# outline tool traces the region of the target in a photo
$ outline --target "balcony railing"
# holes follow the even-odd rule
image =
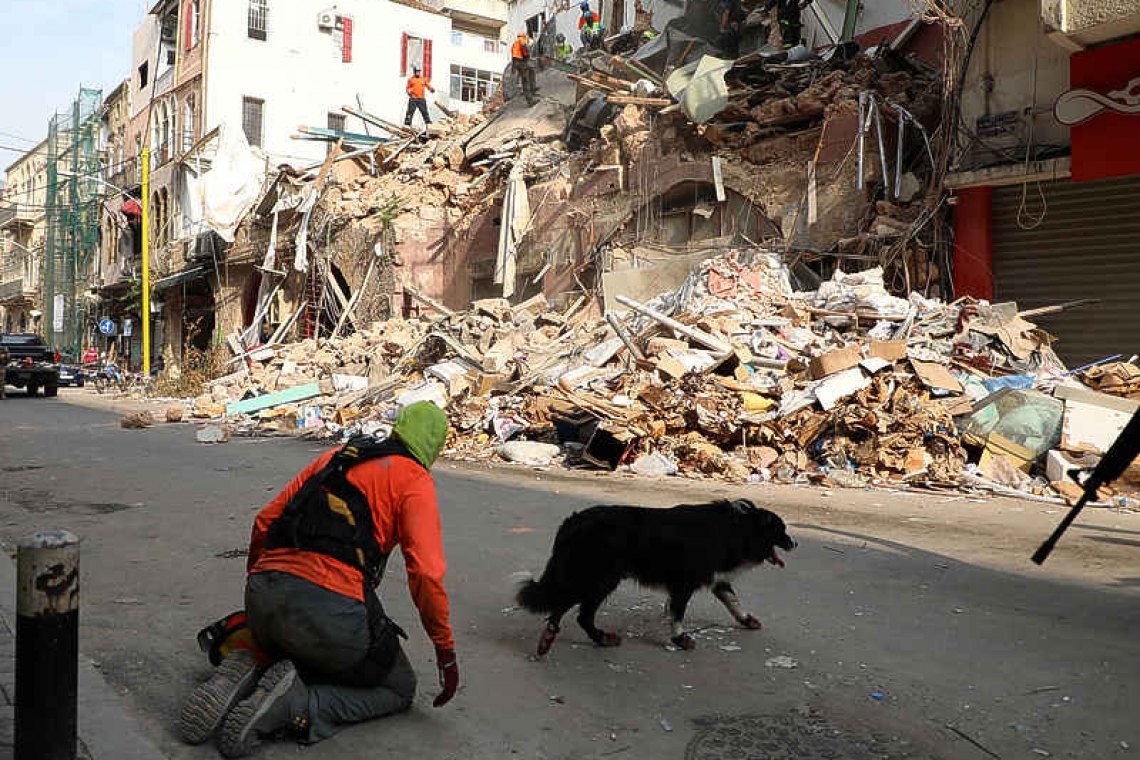
[[[16,298],[26,297],[31,298],[35,296],[35,290],[21,278],[0,283],[0,301],[4,301]]]
[[[32,204],[26,203],[14,203],[4,206],[0,206],[0,227],[10,225],[17,222],[32,224],[43,213],[39,208]]]

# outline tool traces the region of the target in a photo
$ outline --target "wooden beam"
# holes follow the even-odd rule
[[[607,94],[606,101],[610,103],[624,105],[637,105],[655,107],[662,107],[673,105],[674,101],[670,99],[666,98],[644,97],[632,95],[616,94]]]

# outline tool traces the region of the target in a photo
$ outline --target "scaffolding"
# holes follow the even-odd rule
[[[77,98],[66,111],[57,112],[49,123],[47,146],[47,196],[45,204],[46,229],[42,279],[45,335],[50,346],[60,351],[78,354],[82,346],[90,308],[86,285],[91,273],[91,262],[99,247],[99,206],[102,194],[100,149],[102,93],[99,89],[81,88]]]

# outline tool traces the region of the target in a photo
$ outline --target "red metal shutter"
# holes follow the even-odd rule
[[[342,18],[343,33],[342,50],[342,61],[348,63],[352,63],[352,42],[353,22],[351,18]]]
[[[429,82],[431,81],[432,73],[432,41],[426,38],[423,42],[423,77]]]
[[[193,0],[187,0],[184,7],[184,50],[189,51],[193,45],[193,36],[192,38],[194,18],[193,17]]]
[[[407,74],[408,60],[407,62],[408,54],[408,34],[403,32],[401,39],[401,51],[400,76],[406,76]]]

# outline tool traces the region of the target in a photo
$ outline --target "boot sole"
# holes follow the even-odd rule
[[[211,678],[194,690],[184,703],[179,720],[179,733],[183,741],[189,744],[200,744],[208,740],[218,729],[229,711],[250,693],[256,685],[262,670],[252,656],[247,657],[235,654],[223,661]]]
[[[241,702],[229,712],[217,736],[217,746],[222,755],[229,759],[248,756],[259,745],[259,738],[252,727],[276,701],[282,695],[290,689],[298,677],[295,667],[288,661],[280,661],[269,668],[258,683],[258,687],[264,687],[265,693],[260,699],[256,699],[258,690],[250,697]]]

